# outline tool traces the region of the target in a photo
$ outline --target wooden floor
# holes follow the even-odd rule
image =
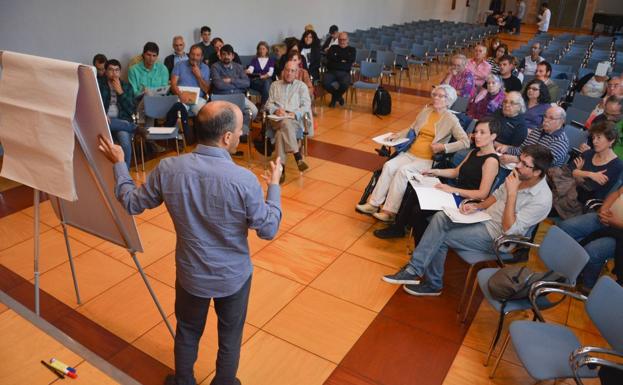
[[[380,226],[372,219],[353,210],[373,170],[381,164],[371,138],[384,132],[400,130],[410,124],[425,103],[432,85],[438,83],[446,69],[442,68],[428,80],[415,79],[399,92],[392,92],[392,114],[381,119],[370,114],[371,93],[361,92],[353,109],[318,106],[316,137],[310,142],[309,170],[301,176],[291,159],[287,166],[286,181],[282,191],[284,217],[277,238],[266,242],[250,232],[249,241],[255,268],[247,321],[244,333],[239,377],[244,385],[291,385],[349,384],[370,385],[433,384],[524,384],[532,382],[510,347],[493,381],[482,363],[498,317],[486,303],[475,305],[467,324],[459,323],[455,311],[467,268],[453,254],[447,259],[445,291],[440,298],[414,298],[379,278],[406,264],[408,239],[387,241],[375,238],[371,232]],[[126,250],[72,228],[70,232],[71,246],[75,257],[83,303],[76,305],[62,232],[48,202],[42,204],[42,230],[41,283],[44,293],[42,313],[44,319],[141,383],[159,384],[173,366],[172,340]],[[48,384],[59,381],[38,362],[54,356],[79,369],[80,383],[105,384],[116,382],[0,303],[0,384]],[[0,183],[0,289],[28,307],[32,307],[33,261],[33,225],[32,194],[29,189]],[[138,256],[170,320],[174,325],[175,234],[169,214],[163,205],[135,217],[146,252]],[[546,314],[549,321],[570,325],[583,342],[600,344],[601,339],[577,302],[567,301]],[[216,317],[210,312],[196,368],[197,383],[208,384],[213,374],[216,349]],[[514,48],[528,40],[535,29],[526,26],[522,35],[501,37]],[[238,162],[258,175],[263,172],[263,159],[256,153],[252,164],[243,159]],[[143,182],[145,174],[133,173],[136,181]],[[530,263],[538,266],[538,257],[532,254]],[[152,170],[158,160],[146,164]],[[527,318],[524,313],[512,318]]]

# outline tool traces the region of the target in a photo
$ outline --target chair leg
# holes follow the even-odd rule
[[[176,151],[178,156],[180,155],[179,146],[179,142],[177,138],[175,140]]]
[[[145,168],[144,153],[144,141],[145,140],[141,139],[140,148],[141,152],[141,156],[142,168],[143,173],[145,172]]]
[[[465,323],[469,314],[472,304],[474,296],[478,286],[478,282],[475,278],[473,282],[471,294],[468,301],[467,306],[465,309],[464,315],[461,321],[461,323]]]
[[[505,316],[508,313],[504,313],[503,308],[500,312],[499,320],[496,332],[492,341],[484,363],[484,366],[488,366],[490,358],[492,355],[498,342],[501,335],[503,329]],[[503,352],[504,351],[500,352],[500,357],[502,356]]]
[[[135,168],[136,172],[138,173],[139,171],[138,166],[138,162],[136,150],[136,143],[133,139],[132,141],[132,156],[134,160]]]
[[[510,333],[507,333],[506,337],[502,346],[501,352],[497,358],[493,368],[489,376],[490,379],[493,379],[496,371],[498,367],[501,360],[510,340]]]
[[[466,295],[468,286],[471,279],[474,268],[474,265],[470,265],[467,275],[462,293],[460,299],[457,310],[457,314],[458,312],[460,314],[462,307],[462,305]]]

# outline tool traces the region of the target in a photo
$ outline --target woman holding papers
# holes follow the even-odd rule
[[[431,168],[434,154],[443,152],[450,153],[469,147],[469,139],[460,124],[457,118],[448,108],[457,100],[456,91],[450,86],[445,84],[436,87],[431,93],[432,99],[432,106],[425,107],[418,115],[414,123],[408,128],[394,135],[390,138],[395,140],[408,137],[410,132],[415,138],[407,151],[401,153],[384,164],[382,172],[368,202],[356,206],[357,211],[366,214],[370,214],[382,221],[391,222],[397,213],[408,182],[407,178],[408,174],[414,171]],[[383,210],[378,212],[379,208],[384,201]],[[455,142],[449,143],[453,137]]]
[[[478,122],[474,132],[474,140],[477,148],[471,151],[458,167],[450,169],[439,169],[423,170],[422,174],[456,180],[453,185],[441,183],[435,186],[436,189],[453,194],[459,199],[484,199],[489,195],[499,169],[499,160],[494,148],[494,142],[501,129],[501,123],[497,120],[484,120]],[[386,228],[375,230],[373,235],[384,239],[404,236],[406,227],[411,226],[413,230],[413,235],[416,240],[420,239],[426,229],[429,217],[437,211],[431,210],[423,210],[413,186],[409,184],[394,223]]]

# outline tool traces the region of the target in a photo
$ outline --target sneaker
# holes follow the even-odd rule
[[[374,235],[378,238],[384,239],[399,238],[404,237],[405,233],[404,229],[400,229],[399,226],[392,225],[387,227],[383,229],[378,229],[373,232]]]
[[[330,104],[329,102],[329,107],[332,108],[334,108],[336,104],[336,101],[335,100],[331,100]]]
[[[339,102],[340,106],[344,106],[345,102],[345,101],[343,97],[339,97],[338,100],[338,104]]]
[[[176,385],[175,376],[176,375],[169,374],[171,375],[167,375],[164,382],[164,385]]]
[[[299,160],[298,162],[297,160],[297,166],[300,172],[303,172],[310,168],[309,167],[303,160]]]
[[[433,289],[430,285],[426,283],[420,284],[405,284],[403,287],[404,291],[411,295],[418,296],[440,296],[442,292],[441,289]]]
[[[373,214],[377,212],[379,208],[368,203],[364,203],[366,204],[360,204],[356,205],[356,211],[365,214]]]
[[[377,212],[372,214],[373,216],[374,217],[379,220],[386,223],[391,223],[393,222],[395,218],[395,214],[391,214],[386,212]]]
[[[420,283],[422,278],[417,275],[409,273],[407,270],[407,265],[401,269],[397,273],[383,276],[382,280],[388,283],[397,284],[411,284],[416,285]]]

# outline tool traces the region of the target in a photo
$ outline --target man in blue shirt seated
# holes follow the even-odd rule
[[[190,51],[188,60],[178,62],[173,69],[171,76],[171,92],[179,97],[181,102],[196,116],[206,103],[206,95],[209,91],[210,83],[210,70],[208,66],[201,61],[202,55],[201,47],[197,46],[193,46]],[[199,94],[197,98],[186,92],[180,90],[179,86],[188,87],[194,87],[199,88]]]
[[[196,384],[193,367],[197,358],[199,342],[204,330],[211,299],[218,318],[218,350],[215,375],[210,385],[235,385],[241,383],[236,377],[239,361],[243,327],[245,322],[253,267],[250,258],[247,236],[249,229],[253,229],[261,239],[272,239],[277,233],[282,215],[281,210],[279,181],[281,173],[280,160],[276,160],[263,178],[268,184],[266,201],[256,176],[249,170],[235,164],[229,155],[236,150],[242,131],[242,114],[236,106],[228,102],[218,101],[207,104],[198,114],[198,135],[199,143],[194,152],[161,160],[142,186],[137,188],[123,163],[123,149],[100,137],[100,149],[114,165],[116,183],[115,190],[117,198],[130,214],[137,215],[146,209],[156,207],[165,202],[177,232],[176,259],[176,288],[175,311],[177,324],[174,348],[175,362],[175,376],[168,376],[164,384]]]
[[[383,276],[384,281],[395,284],[404,284],[404,290],[411,295],[420,296],[439,296],[442,290],[445,259],[449,248],[493,254],[494,240],[501,235],[526,235],[531,228],[546,218],[552,206],[552,195],[546,180],[546,172],[552,162],[552,155],[548,148],[538,144],[526,146],[523,150],[516,167],[501,186],[490,196],[482,202],[464,204],[459,211],[468,215],[479,210],[484,210],[492,218],[487,221],[469,224],[453,222],[443,211],[435,213],[412,255],[411,260],[395,274]]]
[[[234,57],[234,50],[231,45],[227,44],[220,49],[220,60],[212,65],[211,72],[212,70],[213,94],[245,94],[250,85],[250,80],[241,64],[239,64],[233,61]],[[255,119],[258,112],[257,108],[249,99],[245,97],[245,115],[251,115],[251,120]]]

